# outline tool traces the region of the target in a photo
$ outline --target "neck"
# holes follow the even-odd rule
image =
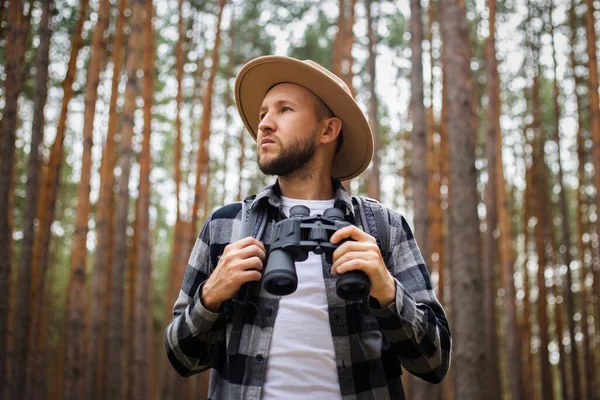
[[[334,192],[329,174],[322,174],[320,175],[314,174],[306,176],[291,176],[279,177],[278,179],[282,195],[289,198],[308,200],[329,200],[334,198]]]

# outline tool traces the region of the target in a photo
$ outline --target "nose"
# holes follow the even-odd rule
[[[276,130],[276,125],[274,121],[270,112],[267,112],[259,123],[258,127],[259,131],[268,132],[272,132]]]

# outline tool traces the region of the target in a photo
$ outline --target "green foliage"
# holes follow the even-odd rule
[[[387,46],[393,49],[403,49],[408,45],[406,37],[406,33],[408,32],[407,22],[406,18],[402,12],[398,11],[395,15],[391,16],[388,22],[388,27],[389,35],[383,39]]]
[[[332,55],[333,51],[333,45],[335,37],[333,34],[328,34],[329,29],[333,24],[320,9],[316,23],[308,25],[303,38],[299,44],[290,46],[289,56],[300,59],[310,59],[320,64],[329,69],[331,68]]]

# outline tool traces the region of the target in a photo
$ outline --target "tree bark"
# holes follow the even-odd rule
[[[450,280],[452,296],[453,330],[453,354],[455,369],[455,397],[459,399],[484,399],[487,394],[482,385],[472,384],[483,381],[485,355],[480,342],[484,334],[482,322],[484,318],[481,306],[483,302],[481,267],[481,248],[477,208],[478,200],[475,161],[473,114],[474,110],[472,80],[470,72],[470,48],[464,7],[455,0],[442,0],[440,17],[444,47],[443,62],[448,86],[448,128],[450,159],[450,214],[449,229],[452,275]]]
[[[154,86],[154,64],[155,56],[153,20],[153,1],[146,1],[146,19],[144,20],[145,36],[143,64],[144,71],[143,88],[144,109],[143,107],[144,123],[142,149],[140,156],[140,170],[138,216],[136,229],[137,239],[135,244],[136,248],[137,264],[135,280],[135,296],[133,322],[136,338],[133,342],[133,379],[130,383],[135,392],[135,396],[144,399],[153,399],[152,377],[153,365],[151,355],[153,330],[148,317],[152,314],[150,292],[152,267],[151,260],[149,213],[151,194],[150,178],[151,168],[151,149],[150,144],[152,128],[152,110]]]
[[[377,44],[374,19],[372,13],[373,9],[372,0],[366,0],[367,29],[368,43],[368,52],[367,67],[369,78],[368,86],[369,92],[369,101],[368,112],[369,122],[374,140],[374,151],[372,165],[367,178],[367,195],[372,198],[376,199],[380,199],[380,171],[379,148],[378,117],[378,101],[376,91],[376,48]]]
[[[119,115],[117,111],[117,102],[119,98],[119,84],[123,65],[125,12],[127,8],[127,0],[120,0],[118,6],[118,14],[116,23],[114,40],[112,46],[112,60],[113,72],[109,110],[109,116],[106,139],[104,146],[100,169],[100,191],[97,205],[96,220],[97,243],[94,255],[94,266],[92,274],[91,290],[92,294],[89,306],[89,316],[86,379],[86,398],[91,400],[98,399],[104,399],[105,391],[105,385],[108,308],[109,303],[108,296],[113,259],[114,245],[113,237],[114,231],[114,171],[116,164],[117,151],[115,138],[119,120]]]
[[[48,335],[40,321],[42,317],[44,299],[42,295],[45,289],[45,280],[48,263],[49,244],[51,235],[50,230],[54,218],[63,154],[63,144],[66,130],[68,107],[73,94],[73,83],[75,76],[77,58],[83,43],[81,35],[84,23],[87,19],[89,7],[89,0],[83,0],[80,5],[80,13],[77,23],[74,28],[71,43],[70,57],[65,78],[62,83],[63,91],[63,96],[61,104],[61,111],[58,122],[55,140],[50,151],[50,157],[48,163],[43,169],[42,178],[40,184],[40,197],[38,203],[38,228],[35,239],[32,266],[31,313],[33,318],[30,324],[28,343],[40,343],[39,337]],[[27,361],[27,368],[29,372],[39,370],[39,364],[45,355],[37,353],[41,350],[36,345],[28,352]],[[58,363],[62,366],[63,358],[63,353],[58,353]],[[33,384],[31,374],[28,374],[28,388]],[[57,385],[62,385],[62,374],[56,379]]]
[[[196,232],[197,221],[200,216],[199,211],[202,205],[202,219],[206,218],[207,204],[207,198],[209,182],[209,154],[208,156],[210,133],[210,125],[212,113],[212,103],[214,84],[219,64],[219,56],[221,40],[220,36],[221,32],[221,22],[226,0],[219,0],[219,10],[217,20],[217,30],[212,53],[212,61],[209,79],[206,85],[203,101],[203,112],[201,117],[199,146],[196,169],[195,195],[193,204],[192,215],[192,224]]]
[[[176,72],[177,88],[176,103],[177,107],[175,125],[175,171],[174,175],[176,190],[176,213],[178,219],[181,215],[180,204],[180,197],[181,169],[180,162],[181,164],[181,116],[182,94],[183,89],[182,84],[184,69],[185,57],[183,47],[185,39],[185,34],[183,16],[183,0],[179,0],[178,5],[178,32],[179,36],[177,41],[175,50],[176,64]]]
[[[411,164],[411,178],[414,200],[414,217],[415,237],[425,259],[429,259],[427,236],[429,225],[427,206],[427,195],[428,183],[427,164],[428,159],[427,148],[427,127],[424,102],[424,86],[422,56],[422,43],[424,38],[421,6],[419,0],[410,0],[411,12],[410,25],[411,37],[410,43],[411,51],[411,71],[410,75],[411,89],[410,113],[412,114],[412,141]]]
[[[524,193],[523,208],[523,227],[525,255],[523,265],[523,286],[524,292],[523,309],[521,327],[522,349],[522,357],[524,361],[520,370],[523,374],[522,399],[532,399],[534,394],[533,381],[533,358],[531,352],[531,342],[532,334],[531,311],[530,284],[530,277],[528,268],[529,256],[528,248],[530,239],[529,223],[531,216],[532,200],[531,202],[532,182],[532,175],[531,167],[527,167],[526,174],[526,185]]]
[[[17,308],[20,312],[15,313],[14,336],[19,339],[14,342],[14,350],[12,356],[13,369],[12,370],[13,390],[11,397],[17,399],[25,398],[27,384],[27,354],[33,346],[28,341],[30,323],[33,318],[31,311],[31,266],[35,233],[34,228],[39,190],[40,160],[40,152],[43,144],[44,128],[44,110],[47,100],[48,86],[47,88],[50,40],[52,34],[51,25],[53,6],[53,0],[43,0],[42,5],[42,14],[39,27],[40,42],[36,54],[35,94],[34,101],[31,144],[27,172],[27,179],[25,209],[23,216],[23,236],[19,266],[19,274],[17,296]]]
[[[88,223],[91,205],[90,200],[93,136],[93,128],[101,69],[104,64],[106,53],[105,33],[109,23],[110,1],[103,0],[99,2],[98,18],[93,35],[85,92],[85,102],[83,128],[83,148],[81,174],[77,190],[78,200],[76,212],[76,223],[72,241],[71,273],[66,310],[66,341],[70,344],[66,347],[65,378],[65,393],[67,398],[78,399],[83,398],[85,352],[83,339],[85,314],[85,289]]]
[[[229,82],[234,76],[235,38],[236,33],[235,26],[235,13],[233,10],[233,3],[232,5],[232,17],[228,34],[229,38],[229,46],[228,60],[225,72],[225,82],[227,82],[227,89],[224,94],[225,125],[226,129],[230,126],[230,119],[229,109],[231,108],[233,101],[233,91],[229,89]],[[220,185],[223,191],[220,201],[220,204],[225,204],[227,191],[226,188],[226,183],[228,179],[228,162],[231,144],[235,137],[226,134],[224,138],[224,144],[223,149],[224,159],[222,179]]]
[[[346,27],[345,29],[346,21],[345,8],[346,0],[338,0],[339,7],[338,5],[339,12],[337,22],[337,31],[333,45],[333,51],[331,65],[331,71],[339,77],[342,77],[342,63],[344,46],[344,42],[346,34]]]
[[[487,170],[488,180],[485,192],[486,216],[487,229],[484,235],[484,261],[483,265],[484,291],[486,363],[486,385],[489,389],[490,400],[497,400],[501,397],[499,362],[497,349],[496,308],[496,265],[498,252],[497,243],[494,233],[498,224],[498,207],[497,200],[498,186],[505,183],[497,180],[498,173],[497,169],[502,160],[501,139],[498,146],[499,126],[499,83],[495,47],[495,16],[496,4],[495,0],[488,0],[489,14],[489,34],[486,45],[487,54],[486,63],[486,89],[488,101],[488,107],[486,117],[487,122],[485,151],[487,160]],[[505,336],[514,337],[518,332],[513,325],[510,330],[505,330]],[[513,356],[519,357],[518,353],[507,352],[507,358],[510,363]],[[514,396],[513,386],[509,385],[511,395]],[[508,374],[510,380],[512,375],[520,377],[520,374]],[[509,371],[515,371],[510,364]],[[504,302],[511,300],[505,297]],[[518,396],[513,398],[517,400]],[[508,318],[504,320],[508,322]]]
[[[596,207],[600,206],[600,124],[600,104],[598,91],[599,87],[598,74],[597,53],[596,48],[597,38],[595,28],[594,5],[592,0],[586,0],[587,9],[585,18],[586,25],[587,48],[589,77],[588,81],[589,93],[589,121],[592,134],[593,149],[592,156],[595,174],[594,182],[596,189]],[[597,265],[594,269],[593,283],[596,299],[596,308],[599,309],[600,300],[600,269]],[[596,230],[600,229],[600,218],[597,218]],[[600,322],[595,325],[600,329]],[[594,320],[598,321],[597,316]]]
[[[551,0],[548,13],[552,52],[554,73],[553,86],[554,126],[553,139],[557,148],[558,182],[560,189],[559,198],[561,219],[562,237],[566,250],[564,253],[564,263],[567,267],[566,272],[566,284],[564,288],[564,297],[566,301],[566,310],[568,321],[568,328],[571,346],[571,350],[570,354],[571,360],[571,380],[573,383],[573,389],[572,393],[574,398],[582,398],[582,393],[580,385],[581,381],[578,360],[578,354],[579,350],[575,340],[575,301],[573,290],[573,285],[571,236],[570,219],[568,213],[568,207],[563,175],[563,170],[561,158],[560,129],[560,121],[559,90],[557,74],[556,49],[554,37],[554,25],[552,19],[554,1]],[[590,360],[585,355],[584,360],[584,368],[588,371],[592,370],[591,366],[585,362]],[[588,332],[582,329],[585,344]],[[586,321],[588,317],[584,316],[581,320]],[[590,353],[590,350],[584,350],[584,353]],[[583,326],[587,326],[587,322],[583,322]],[[591,400],[591,392],[587,398]],[[585,284],[581,285],[584,289]]]
[[[532,106],[534,138],[532,154],[533,182],[532,195],[537,221],[535,228],[535,240],[538,259],[538,273],[537,278],[538,284],[537,317],[540,343],[539,350],[539,360],[541,379],[541,390],[542,398],[550,400],[554,398],[548,348],[549,343],[548,324],[547,290],[545,280],[545,273],[549,260],[547,252],[549,233],[549,223],[543,210],[546,206],[545,202],[549,201],[547,194],[547,177],[543,147],[544,143],[541,131],[541,109],[539,87],[539,64],[533,81],[532,98]],[[532,60],[537,60],[536,49]]]
[[[30,27],[31,5],[26,15],[24,11],[24,2],[20,0],[14,0],[9,3],[7,26],[5,55],[7,55],[4,69],[6,76],[4,84],[4,105],[0,127],[2,134],[0,153],[0,253],[0,324],[0,340],[3,344],[0,352],[6,355],[0,362],[0,399],[5,396],[4,390],[9,383],[8,376],[8,368],[11,352],[8,346],[10,339],[8,335],[9,309],[9,288],[11,277],[11,255],[12,239],[11,218],[13,208],[9,207],[13,181],[15,154],[15,144],[18,121],[18,102],[22,87],[24,59]],[[19,310],[19,312],[28,313],[29,310]],[[17,383],[13,381],[11,386]]]
[[[577,242],[579,257],[584,272],[582,274],[581,297],[582,323],[582,331],[585,334],[583,342],[584,346],[585,380],[586,390],[588,398],[594,395],[594,391],[593,387],[596,374],[596,365],[594,361],[594,353],[590,346],[589,325],[587,315],[598,315],[598,312],[591,314],[588,309],[589,299],[585,281],[587,276],[593,273],[592,263],[587,261],[586,252],[586,245],[583,239],[584,234],[590,232],[590,228],[589,223],[584,222],[583,208],[587,201],[587,196],[581,188],[585,188],[588,184],[585,171],[585,165],[588,159],[588,155],[584,143],[585,128],[584,125],[584,104],[577,90],[582,84],[582,78],[576,74],[577,61],[575,55],[577,21],[575,11],[576,3],[573,1],[569,10],[569,23],[571,32],[570,41],[571,48],[570,55],[571,69],[570,69],[575,85],[574,93],[576,98],[578,122],[577,135],[578,177],[579,189],[577,192],[577,216],[578,238]],[[597,279],[593,279],[594,285],[598,285]],[[596,300],[596,306],[600,302]]]
[[[356,0],[350,0],[350,6],[349,13],[345,22],[345,33],[343,43],[341,67],[341,77],[350,90],[353,96],[355,96],[355,89],[352,81],[354,76],[353,69],[354,59],[352,54],[355,38],[353,31],[353,27],[355,22],[355,10]]]
[[[428,210],[428,185],[433,176],[428,174],[428,167],[433,161],[433,152],[427,152],[429,142],[433,145],[432,135],[427,126],[424,98],[423,57],[422,45],[424,38],[421,4],[419,0],[410,0],[410,7],[411,11],[410,24],[411,71],[410,76],[411,90],[410,113],[412,117],[412,124],[411,179],[412,191],[414,198],[414,231],[415,237],[424,258],[428,263],[429,269],[431,269],[429,239],[430,222]],[[412,391],[412,397],[416,399],[425,398],[433,398],[436,387],[418,378],[413,378]]]
[[[123,395],[123,369],[124,335],[123,319],[124,299],[124,278],[127,262],[127,249],[128,237],[127,233],[129,202],[129,182],[133,152],[131,144],[134,132],[134,121],[133,117],[136,110],[136,97],[138,93],[138,61],[142,52],[143,18],[145,7],[145,0],[131,0],[130,32],[128,40],[128,50],[125,66],[127,77],[127,83],[123,107],[119,163],[121,174],[119,182],[118,197],[116,205],[114,259],[112,267],[108,327],[108,348],[112,350],[107,353],[106,399],[121,399]]]

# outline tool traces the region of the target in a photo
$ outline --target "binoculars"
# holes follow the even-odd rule
[[[289,295],[297,289],[298,279],[295,266],[295,261],[305,261],[310,251],[320,255],[324,253],[328,263],[332,264],[332,254],[342,243],[336,244],[330,243],[330,238],[337,230],[349,225],[344,219],[344,212],[337,208],[331,208],[324,211],[322,215],[310,216],[310,210],[306,206],[296,205],[290,209],[290,217],[280,221],[274,226],[274,239],[270,247],[267,265],[263,277],[263,285],[266,291],[274,295]],[[336,282],[336,293],[341,299],[350,301],[362,299],[370,294],[370,282],[366,274],[361,271],[349,271],[339,276]]]

